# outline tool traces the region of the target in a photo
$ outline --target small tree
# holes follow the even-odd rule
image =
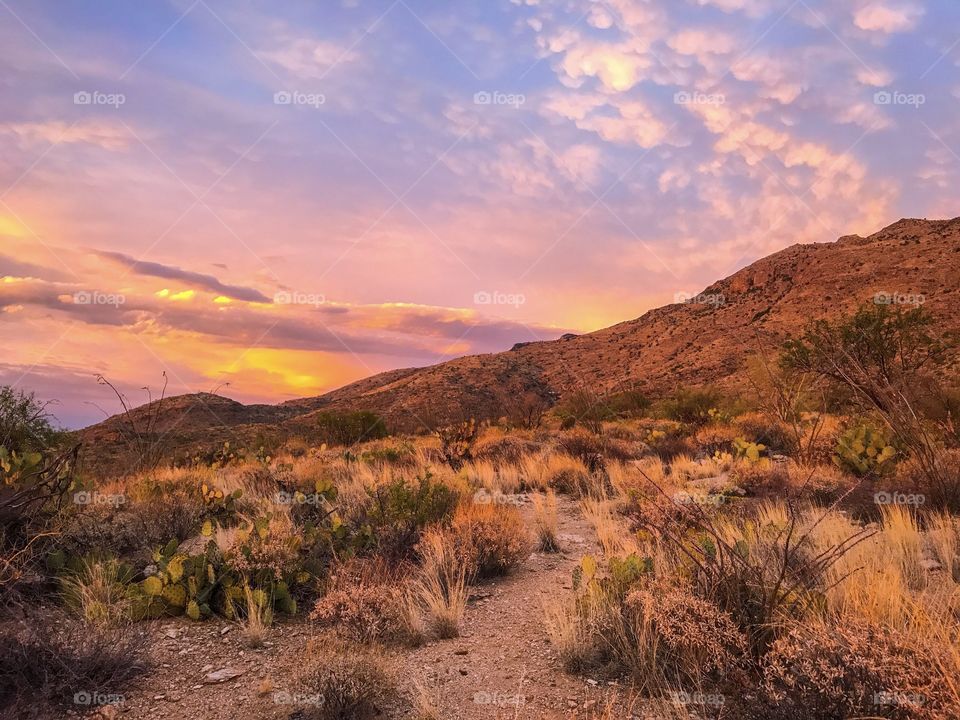
[[[943,393],[932,370],[945,362],[957,345],[956,337],[948,333],[936,334],[931,315],[921,308],[905,310],[884,305],[868,305],[860,309],[851,317],[834,324],[824,320],[813,322],[801,337],[787,342],[781,364],[786,369],[811,373],[848,388],[855,404],[879,417],[892,433],[897,445],[912,455],[926,478],[933,504],[955,508],[960,507],[960,486],[957,473],[945,465],[938,436],[939,425],[921,413],[925,398]]]

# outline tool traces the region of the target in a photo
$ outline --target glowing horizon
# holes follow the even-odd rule
[[[170,379],[170,394],[212,390],[245,402],[275,402],[324,392],[380,371],[507,349],[514,343],[594,330],[636,317],[789,245],[870,233],[903,217],[954,217],[959,158],[960,5],[916,0],[607,0],[502,0],[480,4],[417,1],[251,4],[240,10],[224,0],[180,0],[137,6],[113,0],[91,7],[7,0],[1,3],[0,319],[6,332],[0,380],[62,402],[53,412],[73,428],[102,418],[91,402],[116,410],[93,376],[103,373],[138,402],[137,388]]]

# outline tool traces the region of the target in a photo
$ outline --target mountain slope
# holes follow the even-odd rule
[[[705,289],[703,295],[724,302],[674,304],[651,310],[640,317],[596,332],[544,342],[524,343],[504,352],[460,358],[430,367],[395,370],[373,376],[318,397],[290,401],[274,406],[244,406],[224,398],[185,396],[175,399],[180,419],[165,419],[187,436],[218,440],[225,430],[277,424],[293,432],[310,427],[315,413],[332,409],[360,409],[378,412],[396,429],[415,430],[432,420],[461,415],[496,416],[511,408],[522,393],[531,393],[552,401],[583,387],[599,394],[635,386],[653,395],[680,386],[715,384],[737,389],[745,386],[745,365],[760,336],[768,347],[798,333],[811,319],[848,314],[880,292],[922,296],[939,323],[954,330],[960,328],[960,220],[945,221],[902,220],[869,237],[848,236],[831,243],[795,245],[760,260]],[[80,433],[103,443],[115,438],[116,418]]]

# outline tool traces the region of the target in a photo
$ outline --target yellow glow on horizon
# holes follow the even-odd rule
[[[169,295],[169,300],[176,301],[191,300],[197,293],[193,290],[186,290],[173,294]]]
[[[220,305],[229,304],[232,302],[231,298],[224,296],[218,296],[212,300],[216,304],[222,304]]]
[[[155,295],[162,298],[166,297],[170,294],[168,289],[167,288],[163,288],[163,289],[156,292]]]

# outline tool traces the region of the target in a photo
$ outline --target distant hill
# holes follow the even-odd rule
[[[762,259],[707,288],[693,301],[656,308],[637,318],[592,333],[542,342],[522,343],[505,352],[464,357],[429,367],[394,370],[372,376],[321,396],[290,401],[277,405],[244,405],[219,396],[200,394],[167,399],[157,430],[173,433],[178,443],[216,442],[233,437],[253,437],[267,425],[296,433],[312,426],[317,412],[328,410],[369,410],[382,415],[392,429],[415,430],[431,420],[461,416],[496,417],[511,409],[522,394],[535,395],[553,403],[576,389],[587,388],[598,394],[634,387],[654,395],[682,386],[713,384],[733,389],[745,387],[745,363],[756,347],[758,333],[770,345],[798,333],[811,319],[836,317],[850,313],[879,293],[923,296],[925,305],[946,328],[960,329],[960,218],[944,221],[904,219],[868,237],[846,236],[834,242],[795,245]],[[118,439],[118,417],[80,431],[80,437],[109,455]],[[151,410],[147,405],[133,412],[146,415]]]

